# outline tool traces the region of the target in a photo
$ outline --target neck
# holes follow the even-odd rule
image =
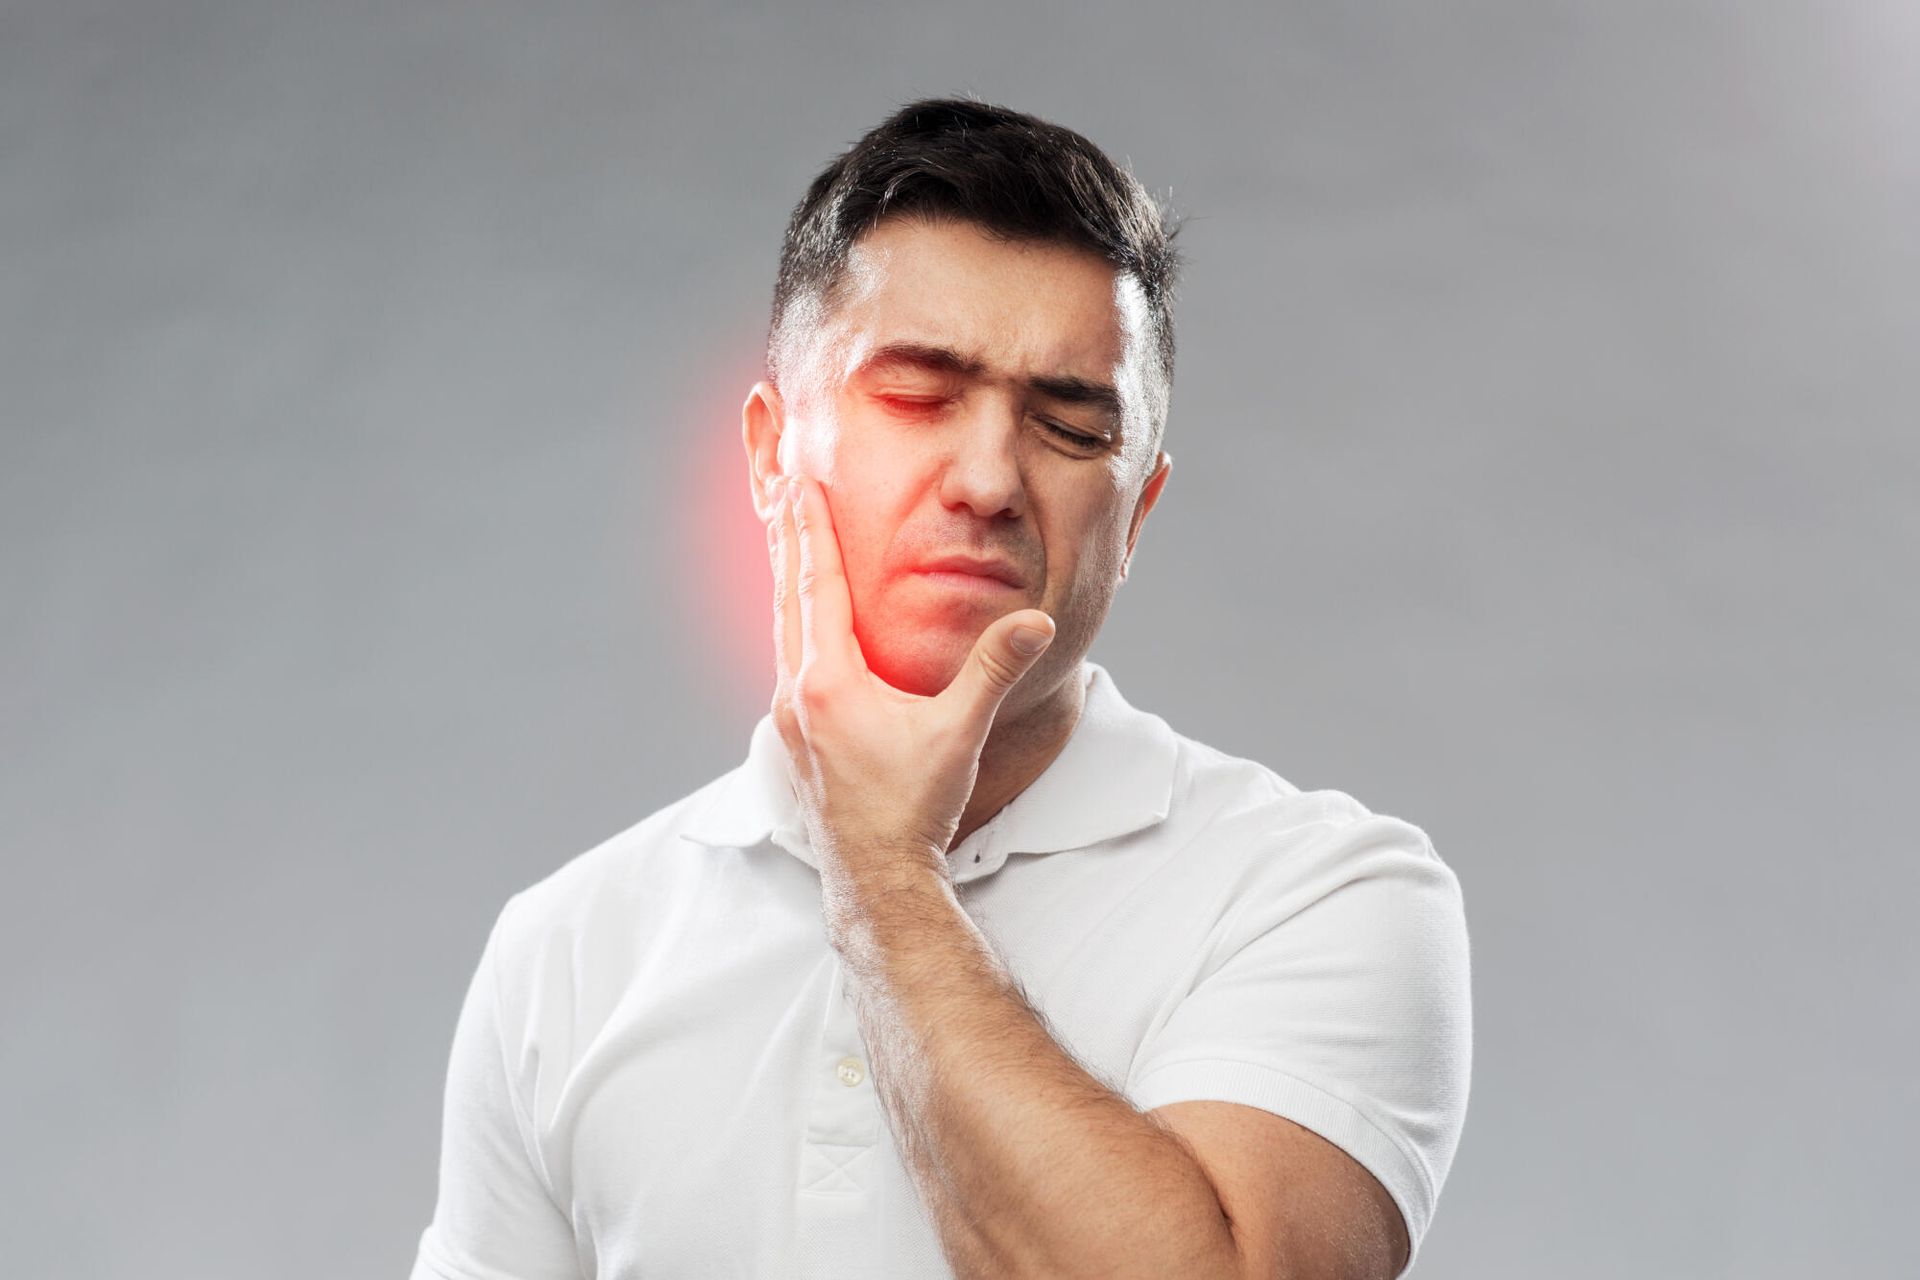
[[[949,853],[993,817],[1041,775],[1064,748],[1084,708],[1087,669],[1080,662],[1035,704],[1017,709],[1012,705],[1018,686],[1003,704],[984,744],[972,793],[948,849]]]

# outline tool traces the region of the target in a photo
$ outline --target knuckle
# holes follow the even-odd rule
[[[988,677],[998,685],[1011,685],[1018,676],[1016,670],[999,655],[991,652],[981,654],[980,662]]]
[[[809,657],[802,662],[796,677],[796,697],[810,716],[829,716],[845,702],[847,688],[832,668],[822,663],[816,658]]]

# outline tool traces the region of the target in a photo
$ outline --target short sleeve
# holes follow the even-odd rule
[[[1250,876],[1193,987],[1145,1042],[1127,1094],[1141,1110],[1186,1100],[1221,1100],[1251,1105],[1295,1121],[1343,1149],[1381,1182],[1401,1210],[1409,1238],[1409,1270],[1429,1225],[1464,1123],[1471,1066],[1471,1006],[1468,936],[1459,883],[1418,826],[1369,813],[1267,856]]]
[[[501,1021],[497,966],[511,901],[495,923],[463,1002],[453,1039],[444,1099],[438,1197],[432,1221],[421,1236],[410,1280],[579,1280],[581,1273],[570,1224],[552,1198],[536,1164],[532,1130],[512,1085]]]

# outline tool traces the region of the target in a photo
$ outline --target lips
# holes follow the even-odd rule
[[[1017,566],[1005,559],[976,557],[961,555],[948,555],[931,560],[918,566],[920,572],[952,572],[972,574],[995,579],[1012,587],[1021,588],[1026,587],[1026,579]]]

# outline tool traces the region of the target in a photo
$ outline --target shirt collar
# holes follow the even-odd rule
[[[1038,778],[949,854],[956,883],[996,871],[1012,853],[1041,854],[1085,847],[1149,827],[1167,817],[1172,797],[1177,749],[1177,737],[1161,717],[1132,708],[1101,664],[1082,660],[1086,694],[1081,714],[1064,747]],[[751,848],[769,840],[817,869],[788,772],[784,748],[769,712],[754,726],[746,761],[713,783],[711,796],[682,828],[683,838],[714,848]]]

